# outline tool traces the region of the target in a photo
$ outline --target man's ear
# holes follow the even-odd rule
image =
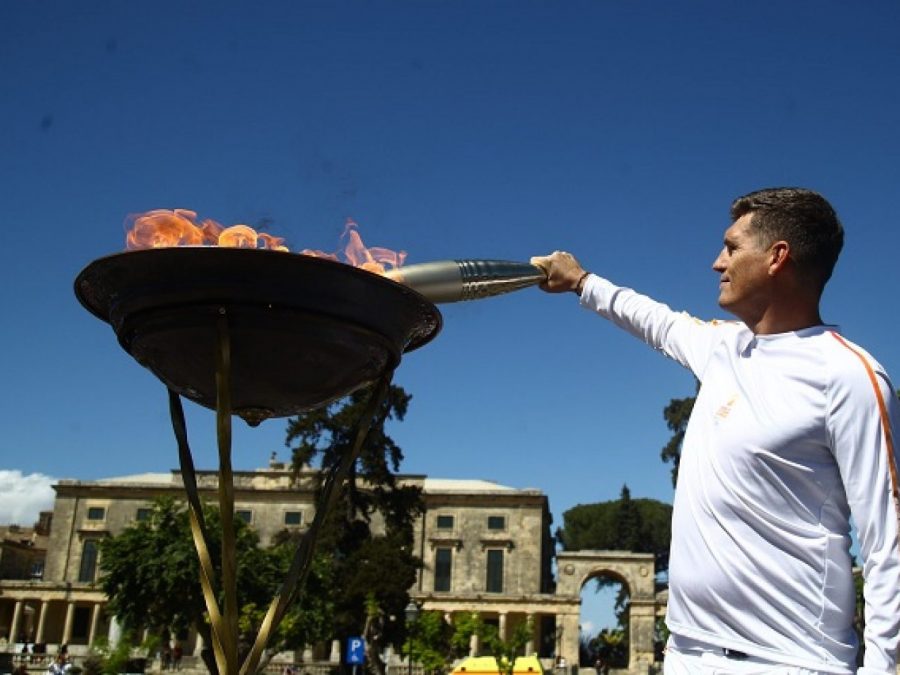
[[[790,256],[790,246],[787,241],[780,240],[775,242],[770,246],[769,251],[770,260],[769,265],[769,275],[774,276],[784,269]]]

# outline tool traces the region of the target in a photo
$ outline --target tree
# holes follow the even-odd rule
[[[603,628],[590,643],[596,653],[599,660],[603,663],[605,668],[614,667],[618,668],[627,667],[629,658],[629,639],[627,629],[620,628],[616,629]]]
[[[450,641],[451,641],[452,656],[455,658],[461,658],[468,654],[471,642],[473,636],[482,636],[484,632],[484,622],[479,613],[473,612],[471,613],[466,612],[453,615],[453,629]]]
[[[98,638],[90,647],[88,656],[84,659],[82,671],[84,675],[117,675],[130,672],[129,666],[135,651],[144,654],[151,654],[159,644],[159,636],[151,636],[141,644],[137,644],[134,635],[127,631],[121,637],[117,643],[113,645],[104,637]],[[74,669],[67,671],[72,673]]]
[[[273,653],[287,649],[295,649],[329,639],[335,610],[331,590],[335,584],[334,567],[330,555],[318,554],[313,557],[304,588],[301,602],[291,603],[276,631],[270,639],[270,645],[261,662],[260,669]],[[266,552],[274,559],[278,572],[278,582],[285,578],[299,541],[299,533],[284,530],[274,537],[273,546]],[[268,602],[264,604],[248,603],[242,607],[239,624],[242,635],[251,636],[257,635],[268,608]]]
[[[482,624],[482,632],[480,636],[488,651],[493,655],[497,662],[500,675],[513,675],[515,661],[517,657],[524,654],[524,649],[533,634],[533,626],[530,620],[517,625],[509,639],[500,638],[498,627],[491,624]]]
[[[426,611],[420,615],[413,630],[410,631],[410,636],[404,647],[404,654],[411,655],[412,659],[420,664],[425,672],[437,673],[443,671],[446,665],[453,661],[457,653],[453,645],[454,626],[448,623],[445,619],[443,613],[436,611]],[[468,647],[468,642],[466,642],[466,652]]]
[[[667,558],[671,537],[671,505],[652,499],[632,499],[627,485],[624,485],[618,500],[576,506],[566,511],[563,516],[563,527],[557,530],[556,537],[564,550],[626,550],[634,552],[651,553],[657,555],[657,572],[665,571],[667,567]]]
[[[210,627],[206,619],[206,609],[199,580],[199,565],[190,530],[186,506],[168,496],[155,501],[148,520],[137,522],[120,533],[101,542],[100,585],[109,599],[109,610],[120,622],[125,630],[135,632],[147,628],[163,639],[192,627],[203,637],[206,646],[213,644]],[[238,603],[242,605],[267,603],[278,583],[281,571],[273,558],[258,547],[258,537],[242,520],[235,519],[235,533],[238,568]],[[218,510],[208,505],[203,506],[210,539],[210,551],[217,577],[220,573],[220,550],[221,528]],[[212,674],[217,672],[215,661],[208,649],[204,650],[203,659]]]
[[[366,631],[368,664],[381,674],[386,670],[380,655],[387,645],[400,646],[407,635],[402,622],[384,619],[404,616],[404,609],[409,600],[408,589],[412,586],[421,563],[412,553],[413,525],[423,508],[421,488],[399,484],[395,476],[403,457],[402,449],[386,434],[385,425],[388,420],[403,421],[411,398],[401,387],[391,385],[377,409],[356,462],[320,537],[319,550],[330,556],[335,579],[341,580],[330,589],[335,611],[332,622],[333,635],[344,638]],[[316,474],[317,492],[321,493],[323,477],[352,449],[358,426],[374,394],[371,387],[359,390],[333,403],[289,419],[285,444],[292,449],[292,469],[297,480],[305,468],[317,461],[322,471]],[[375,518],[381,527],[373,528]]]
[[[477,612],[455,614],[452,624],[448,624],[440,612],[426,612],[421,615],[404,648],[404,653],[411,654],[413,659],[421,664],[426,671],[439,671],[454,661],[467,655],[473,635],[478,637],[484,650],[495,658],[500,675],[512,675],[516,657],[525,655],[525,648],[533,634],[533,623],[529,621],[517,624],[509,638],[501,638],[497,626],[485,622]]]
[[[403,625],[389,618],[404,616],[404,609],[409,601],[408,589],[415,583],[418,560],[410,552],[402,538],[390,533],[382,536],[372,536],[367,540],[358,543],[358,547],[335,565],[334,575],[342,582],[336,585],[336,609],[333,625],[334,634],[344,638],[362,633],[366,640],[367,662],[379,673],[383,675],[386,667],[380,656],[389,644],[398,645],[402,643]]]
[[[672,462],[672,486],[676,487],[681,454],[682,445],[687,426],[696,398],[695,396],[678,399],[671,399],[668,405],[663,409],[663,416],[672,435],[661,451],[661,458],[663,462]],[[699,391],[700,382],[696,380],[696,390]]]
[[[631,495],[627,485],[623,485],[620,495],[618,511],[619,530],[618,535],[619,546],[624,550],[638,552],[642,545],[643,534],[642,529],[642,520],[640,512],[637,506],[631,499]]]
[[[865,608],[865,598],[864,593],[865,583],[861,568],[857,566],[855,556],[853,557],[853,578],[855,597],[856,601],[854,615],[852,623],[857,639],[858,646],[857,655],[857,666],[863,667],[865,658],[865,629],[866,625]]]

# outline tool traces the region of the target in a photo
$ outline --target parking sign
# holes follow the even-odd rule
[[[347,642],[346,657],[346,664],[357,665],[365,663],[365,643],[363,637],[350,637]]]

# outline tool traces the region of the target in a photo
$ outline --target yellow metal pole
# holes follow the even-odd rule
[[[216,379],[217,401],[216,408],[219,461],[218,490],[222,535],[221,546],[224,632],[221,637],[227,670],[219,675],[237,675],[239,663],[237,647],[238,639],[238,622],[236,544],[234,528],[234,494],[231,458],[231,359],[230,338],[226,310],[220,307],[217,321],[218,347],[216,351]]]
[[[372,394],[365,411],[360,419],[352,448],[331,471],[326,478],[313,522],[296,549],[287,577],[270,605],[252,649],[241,668],[240,675],[254,675],[264,649],[272,633],[281,621],[288,606],[302,591],[302,586],[308,574],[317,537],[328,514],[331,510],[350,471],[359,455],[372,422],[387,394],[393,374],[392,370],[382,376]]]
[[[183,409],[178,394],[169,389],[170,413],[178,446],[182,477],[188,501],[191,531],[200,566],[200,583],[209,617],[212,637],[212,648],[220,673],[226,673],[226,664],[222,641],[224,630],[223,621],[218,607],[215,589],[215,571],[209,551],[209,540],[197,487],[195,470],[187,437],[186,426]]]

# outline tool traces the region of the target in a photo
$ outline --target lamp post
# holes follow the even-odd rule
[[[412,670],[413,666],[412,662],[413,652],[413,646],[412,641],[413,629],[419,617],[420,609],[417,603],[412,598],[405,608],[405,618],[408,629],[409,650],[408,657],[408,675],[412,675]]]

